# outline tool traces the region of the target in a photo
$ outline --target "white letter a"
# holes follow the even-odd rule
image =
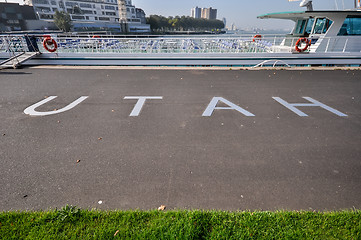
[[[255,116],[255,115],[242,108],[235,104],[221,97],[213,97],[213,98],[206,109],[202,115],[203,116],[210,117],[215,109],[231,110],[235,110],[245,115],[246,116]],[[220,101],[229,106],[230,107],[216,107],[219,101]]]

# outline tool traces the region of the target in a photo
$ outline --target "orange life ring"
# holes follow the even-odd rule
[[[101,38],[97,35],[93,35],[92,38]]]
[[[253,40],[254,43],[256,40],[261,40],[262,39],[262,35],[254,35]]]
[[[50,52],[54,52],[56,51],[58,46],[57,45],[56,41],[49,36],[48,36],[44,38],[43,42],[43,46],[46,50]]]
[[[305,38],[299,38],[296,43],[295,45],[295,49],[297,52],[301,52],[300,53],[305,51],[311,44],[311,40],[308,40],[308,39],[304,37]],[[300,48],[300,47],[302,43],[306,43],[306,46],[304,48]]]

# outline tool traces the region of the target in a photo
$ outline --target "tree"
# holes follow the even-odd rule
[[[68,13],[56,11],[54,17],[54,22],[57,27],[61,30],[65,32],[69,32],[72,26],[70,15]]]
[[[195,31],[193,30],[200,31],[218,29],[224,28],[224,24],[222,21],[214,19],[210,20],[204,19],[197,19],[190,17],[186,16],[178,17],[180,16],[170,17],[166,18],[166,17],[155,15],[151,15],[147,20],[151,27],[152,31],[156,31],[160,32],[168,30],[174,31],[175,30],[181,30],[186,31],[190,30]]]

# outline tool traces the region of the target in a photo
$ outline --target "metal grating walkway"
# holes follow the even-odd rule
[[[33,57],[42,54],[39,52],[22,52],[0,63],[0,69],[11,68],[16,68],[20,66],[21,64],[30,59],[33,58]]]

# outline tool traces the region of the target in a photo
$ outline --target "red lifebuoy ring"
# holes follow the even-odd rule
[[[256,40],[261,40],[262,39],[262,35],[254,35],[253,40],[254,43]]]
[[[306,38],[299,38],[296,43],[295,46],[295,50],[298,52],[303,52],[311,45],[311,41]],[[303,48],[300,48],[300,47],[302,43],[304,43],[307,45]]]
[[[56,51],[58,46],[57,45],[56,41],[49,36],[48,36],[44,38],[43,42],[43,46],[46,50],[50,52],[54,52]]]
[[[101,38],[97,35],[93,35],[92,38]]]

